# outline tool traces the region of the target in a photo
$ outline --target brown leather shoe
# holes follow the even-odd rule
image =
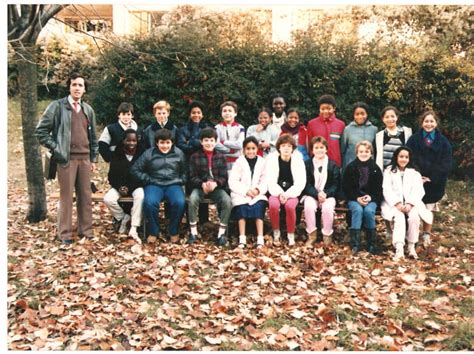
[[[151,235],[147,237],[147,243],[153,244],[151,243],[156,243],[157,239],[157,236],[156,236]]]
[[[179,235],[172,235],[170,238],[171,243],[178,243],[180,239]]]
[[[315,229],[314,231],[308,234],[308,238],[305,244],[305,247],[312,247],[316,240],[317,235],[316,232],[317,232]]]

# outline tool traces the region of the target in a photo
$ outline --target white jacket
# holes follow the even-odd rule
[[[383,185],[383,192],[384,200],[381,205],[382,217],[387,220],[392,220],[394,216],[396,209],[395,205],[399,202],[412,204],[417,210],[421,219],[431,225],[433,221],[433,215],[426,207],[422,200],[425,193],[424,190],[421,174],[412,168],[405,169],[403,180],[400,171],[392,172],[391,166],[388,166],[384,172]]]
[[[267,191],[267,187],[264,174],[265,160],[261,157],[257,155],[257,161],[255,167],[253,176],[252,177],[250,167],[245,157],[242,154],[235,162],[229,174],[228,182],[231,192],[232,205],[235,206],[246,204],[252,205],[261,200],[267,200],[265,195]],[[258,188],[260,194],[254,198],[252,198],[246,195],[247,191],[254,188]]]
[[[306,184],[306,172],[305,165],[302,154],[298,150],[294,150],[292,154],[290,166],[294,184],[285,192],[278,183],[279,171],[279,164],[278,159],[280,155],[278,151],[270,154],[266,159],[265,172],[267,177],[266,179],[269,193],[273,196],[278,196],[283,193],[289,198],[296,198],[300,196]]]

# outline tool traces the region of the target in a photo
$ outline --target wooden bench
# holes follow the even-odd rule
[[[105,201],[103,200],[106,193],[102,192],[95,192],[97,193],[92,193],[92,202],[95,203],[99,203]],[[124,197],[120,197],[118,201],[118,202],[127,203],[133,203],[133,197],[131,196],[126,196]],[[60,195],[58,191],[53,193],[48,196],[52,200],[59,200]],[[204,198],[201,202],[201,204],[205,204],[210,205],[215,203],[212,200],[208,198]],[[142,232],[143,236],[142,239],[146,241],[146,224],[147,223],[143,222]],[[188,204],[189,200],[189,196],[186,196],[186,201]],[[75,194],[73,200],[75,201]],[[186,208],[186,212],[187,214],[187,210]]]
[[[346,206],[336,205],[335,210],[335,214],[346,214],[346,219],[349,224],[350,218],[349,210]],[[102,202],[105,194],[104,192],[97,192],[92,194],[92,203],[98,203]],[[127,196],[125,197],[120,197],[118,202],[129,203],[133,203],[133,196]],[[147,223],[143,222],[142,233],[142,239],[146,240],[147,235],[146,234],[146,224]],[[50,199],[55,200],[59,200],[59,192],[55,192],[50,195]],[[210,199],[206,198],[202,200],[202,204],[210,205],[215,203]],[[300,215],[303,211],[303,204],[298,204],[297,208]],[[379,206],[376,211],[376,215],[381,215],[381,211]],[[317,217],[318,224],[320,223],[320,209],[318,209],[318,219]],[[186,202],[189,202],[189,196],[186,196]],[[318,225],[318,230],[321,229],[321,225]]]

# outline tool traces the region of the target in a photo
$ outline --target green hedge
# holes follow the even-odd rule
[[[219,105],[225,100],[234,100],[239,106],[238,121],[247,126],[255,124],[258,108],[269,105],[269,98],[273,92],[282,92],[287,98],[287,107],[299,107],[305,121],[318,115],[317,98],[324,93],[334,94],[337,101],[337,115],[347,122],[351,121],[351,105],[360,99],[370,105],[369,119],[381,128],[379,113],[385,105],[394,105],[402,112],[401,119],[403,124],[417,129],[416,119],[428,106],[438,112],[442,120],[441,128],[453,144],[455,159],[454,178],[472,177],[474,170],[474,130],[472,113],[473,79],[466,66],[469,58],[456,57],[439,48],[409,48],[393,45],[382,46],[370,43],[363,49],[356,43],[322,44],[302,35],[293,45],[279,47],[262,43],[260,39],[237,45],[226,45],[206,35],[186,36],[186,30],[177,37],[176,33],[163,33],[143,38],[125,38],[118,44],[104,49],[89,66],[82,56],[75,58],[67,57],[66,63],[90,73],[90,85],[88,96],[96,110],[99,122],[105,124],[116,120],[115,111],[121,101],[130,101],[136,106],[136,119],[143,125],[153,121],[152,106],[157,100],[166,99],[172,106],[171,119],[179,125],[187,121],[187,104],[194,98],[204,102],[207,108],[206,117],[213,122],[219,122]],[[60,56],[56,56],[56,64],[48,69],[52,76],[57,69],[64,76]],[[63,86],[65,81],[56,80],[53,84],[55,94]],[[12,76],[14,67],[9,67]]]
[[[219,104],[228,99],[234,100],[239,106],[238,120],[246,126],[255,124],[258,108],[269,103],[269,97],[274,92],[282,92],[287,98],[288,107],[296,107],[302,110],[305,121],[318,115],[317,99],[321,94],[328,93],[335,95],[338,105],[336,114],[348,123],[351,119],[351,105],[358,100],[366,101],[371,109],[369,119],[381,128],[379,113],[385,105],[395,105],[402,113],[401,119],[403,124],[418,129],[417,118],[423,110],[429,107],[438,112],[442,119],[442,130],[453,143],[456,164],[454,176],[461,178],[472,174],[474,164],[473,157],[472,86],[472,78],[461,70],[462,62],[454,59],[448,60],[426,55],[414,63],[413,58],[396,56],[388,52],[372,51],[365,54],[356,54],[356,49],[349,47],[335,47],[332,53],[319,48],[312,50],[298,44],[289,48],[262,47],[258,48],[247,47],[233,48],[202,46],[189,47],[189,43],[169,42],[164,38],[150,38],[130,40],[126,46],[133,51],[123,51],[114,47],[106,51],[99,65],[101,69],[95,76],[92,99],[100,121],[106,123],[116,120],[115,109],[122,100],[134,102],[141,125],[154,120],[151,113],[154,102],[164,98],[172,104],[171,118],[180,125],[187,120],[187,104],[192,99],[202,100],[207,107],[206,117],[216,123],[219,119]]]

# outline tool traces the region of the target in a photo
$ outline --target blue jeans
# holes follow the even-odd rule
[[[158,236],[160,231],[159,226],[159,210],[160,204],[163,199],[169,203],[169,235],[177,235],[178,231],[185,209],[186,202],[184,192],[182,186],[178,185],[163,186],[149,185],[144,187],[143,211],[147,221],[148,221],[148,234],[154,236]]]
[[[360,230],[363,222],[364,224],[364,228],[369,229],[375,229],[375,216],[377,205],[375,202],[371,202],[366,206],[364,207],[357,202],[352,200],[348,202],[348,207],[351,212],[351,229],[355,229]]]

